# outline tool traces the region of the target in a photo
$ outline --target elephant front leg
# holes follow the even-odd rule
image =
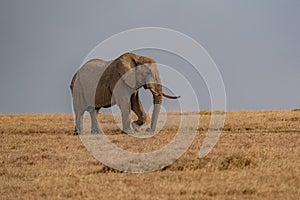
[[[140,127],[145,123],[147,119],[147,115],[145,111],[144,110],[139,98],[138,91],[131,96],[131,108],[138,117],[138,119],[132,123],[132,125],[135,131],[140,131]]]
[[[123,130],[121,131],[124,133],[131,133],[134,131],[131,129],[130,122],[131,122],[130,115],[130,101],[128,97],[128,100],[124,99],[120,102],[118,102],[118,105],[121,111],[122,121]]]
[[[121,110],[122,122],[123,129],[122,132],[127,134],[135,132],[131,129],[130,123],[131,121],[130,116],[131,106],[130,101],[131,96],[134,91],[130,88],[120,82],[116,85],[113,94],[113,98],[120,109]]]
[[[130,126],[130,121],[131,123],[130,116],[130,109],[128,108],[126,109],[121,109],[122,115],[122,122],[123,128],[122,132],[125,133],[129,134],[133,132],[134,132]]]

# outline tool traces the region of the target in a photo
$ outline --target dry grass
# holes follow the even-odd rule
[[[272,111],[266,112],[231,112],[227,113],[224,130],[217,144],[211,153],[203,159],[198,159],[199,148],[203,140],[211,116],[211,112],[201,112],[200,126],[196,137],[190,149],[179,160],[159,171],[142,174],[131,174],[118,172],[103,165],[93,158],[87,151],[78,137],[73,136],[73,115],[64,114],[0,115],[0,143],[1,147],[0,168],[0,199],[32,199],[36,198],[51,199],[61,198],[86,199],[210,199],[299,199],[300,192],[300,111],[294,111],[286,112]],[[166,127],[155,137],[147,139],[134,138],[121,134],[120,130],[114,125],[112,117],[108,114],[101,114],[100,117],[103,128],[111,140],[122,148],[138,152],[145,152],[158,149],[170,141],[173,136],[180,115],[176,113],[169,113]]]

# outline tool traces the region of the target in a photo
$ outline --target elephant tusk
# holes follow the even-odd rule
[[[151,87],[150,91],[154,94],[153,95],[157,96],[161,96],[161,95],[167,98],[173,99],[177,99],[181,97],[179,96],[173,96],[166,94],[163,92],[161,93],[163,94],[161,94],[157,92],[153,89]]]
[[[157,96],[161,95],[153,89],[151,88],[150,90],[152,93],[153,94],[156,96]]]
[[[181,97],[179,96],[173,96],[163,93],[162,94],[163,96],[167,98],[173,99],[177,99]]]

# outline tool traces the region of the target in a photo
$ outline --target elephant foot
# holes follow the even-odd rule
[[[154,133],[156,131],[154,130],[149,127],[149,128],[146,129],[146,132],[150,133]]]
[[[136,132],[132,129],[128,129],[126,130],[122,130],[122,133],[125,134],[134,134]]]
[[[80,131],[75,127],[74,131],[74,135],[79,135],[80,133]]]
[[[91,134],[102,134],[102,131],[99,129],[92,129],[91,132]]]
[[[132,125],[133,129],[137,132],[141,132],[141,126],[140,126],[133,122]]]

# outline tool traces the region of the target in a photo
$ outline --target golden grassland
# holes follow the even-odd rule
[[[102,164],[90,155],[78,137],[73,135],[74,123],[72,114],[44,114],[0,115],[0,152],[0,195],[1,199],[63,199],[67,198],[78,199],[218,199],[299,199],[300,193],[300,111],[262,111],[260,112],[228,112],[222,134],[215,148],[203,159],[198,158],[199,149],[206,133],[211,115],[211,112],[200,112],[200,125],[193,143],[187,152],[174,163],[156,172],[133,174],[118,172]],[[98,114],[104,131],[113,142],[122,148],[138,152],[145,152],[160,148],[169,142],[176,132],[180,114],[171,112],[167,116],[167,122],[163,130],[152,138],[145,139],[135,138],[121,133],[110,114]]]

